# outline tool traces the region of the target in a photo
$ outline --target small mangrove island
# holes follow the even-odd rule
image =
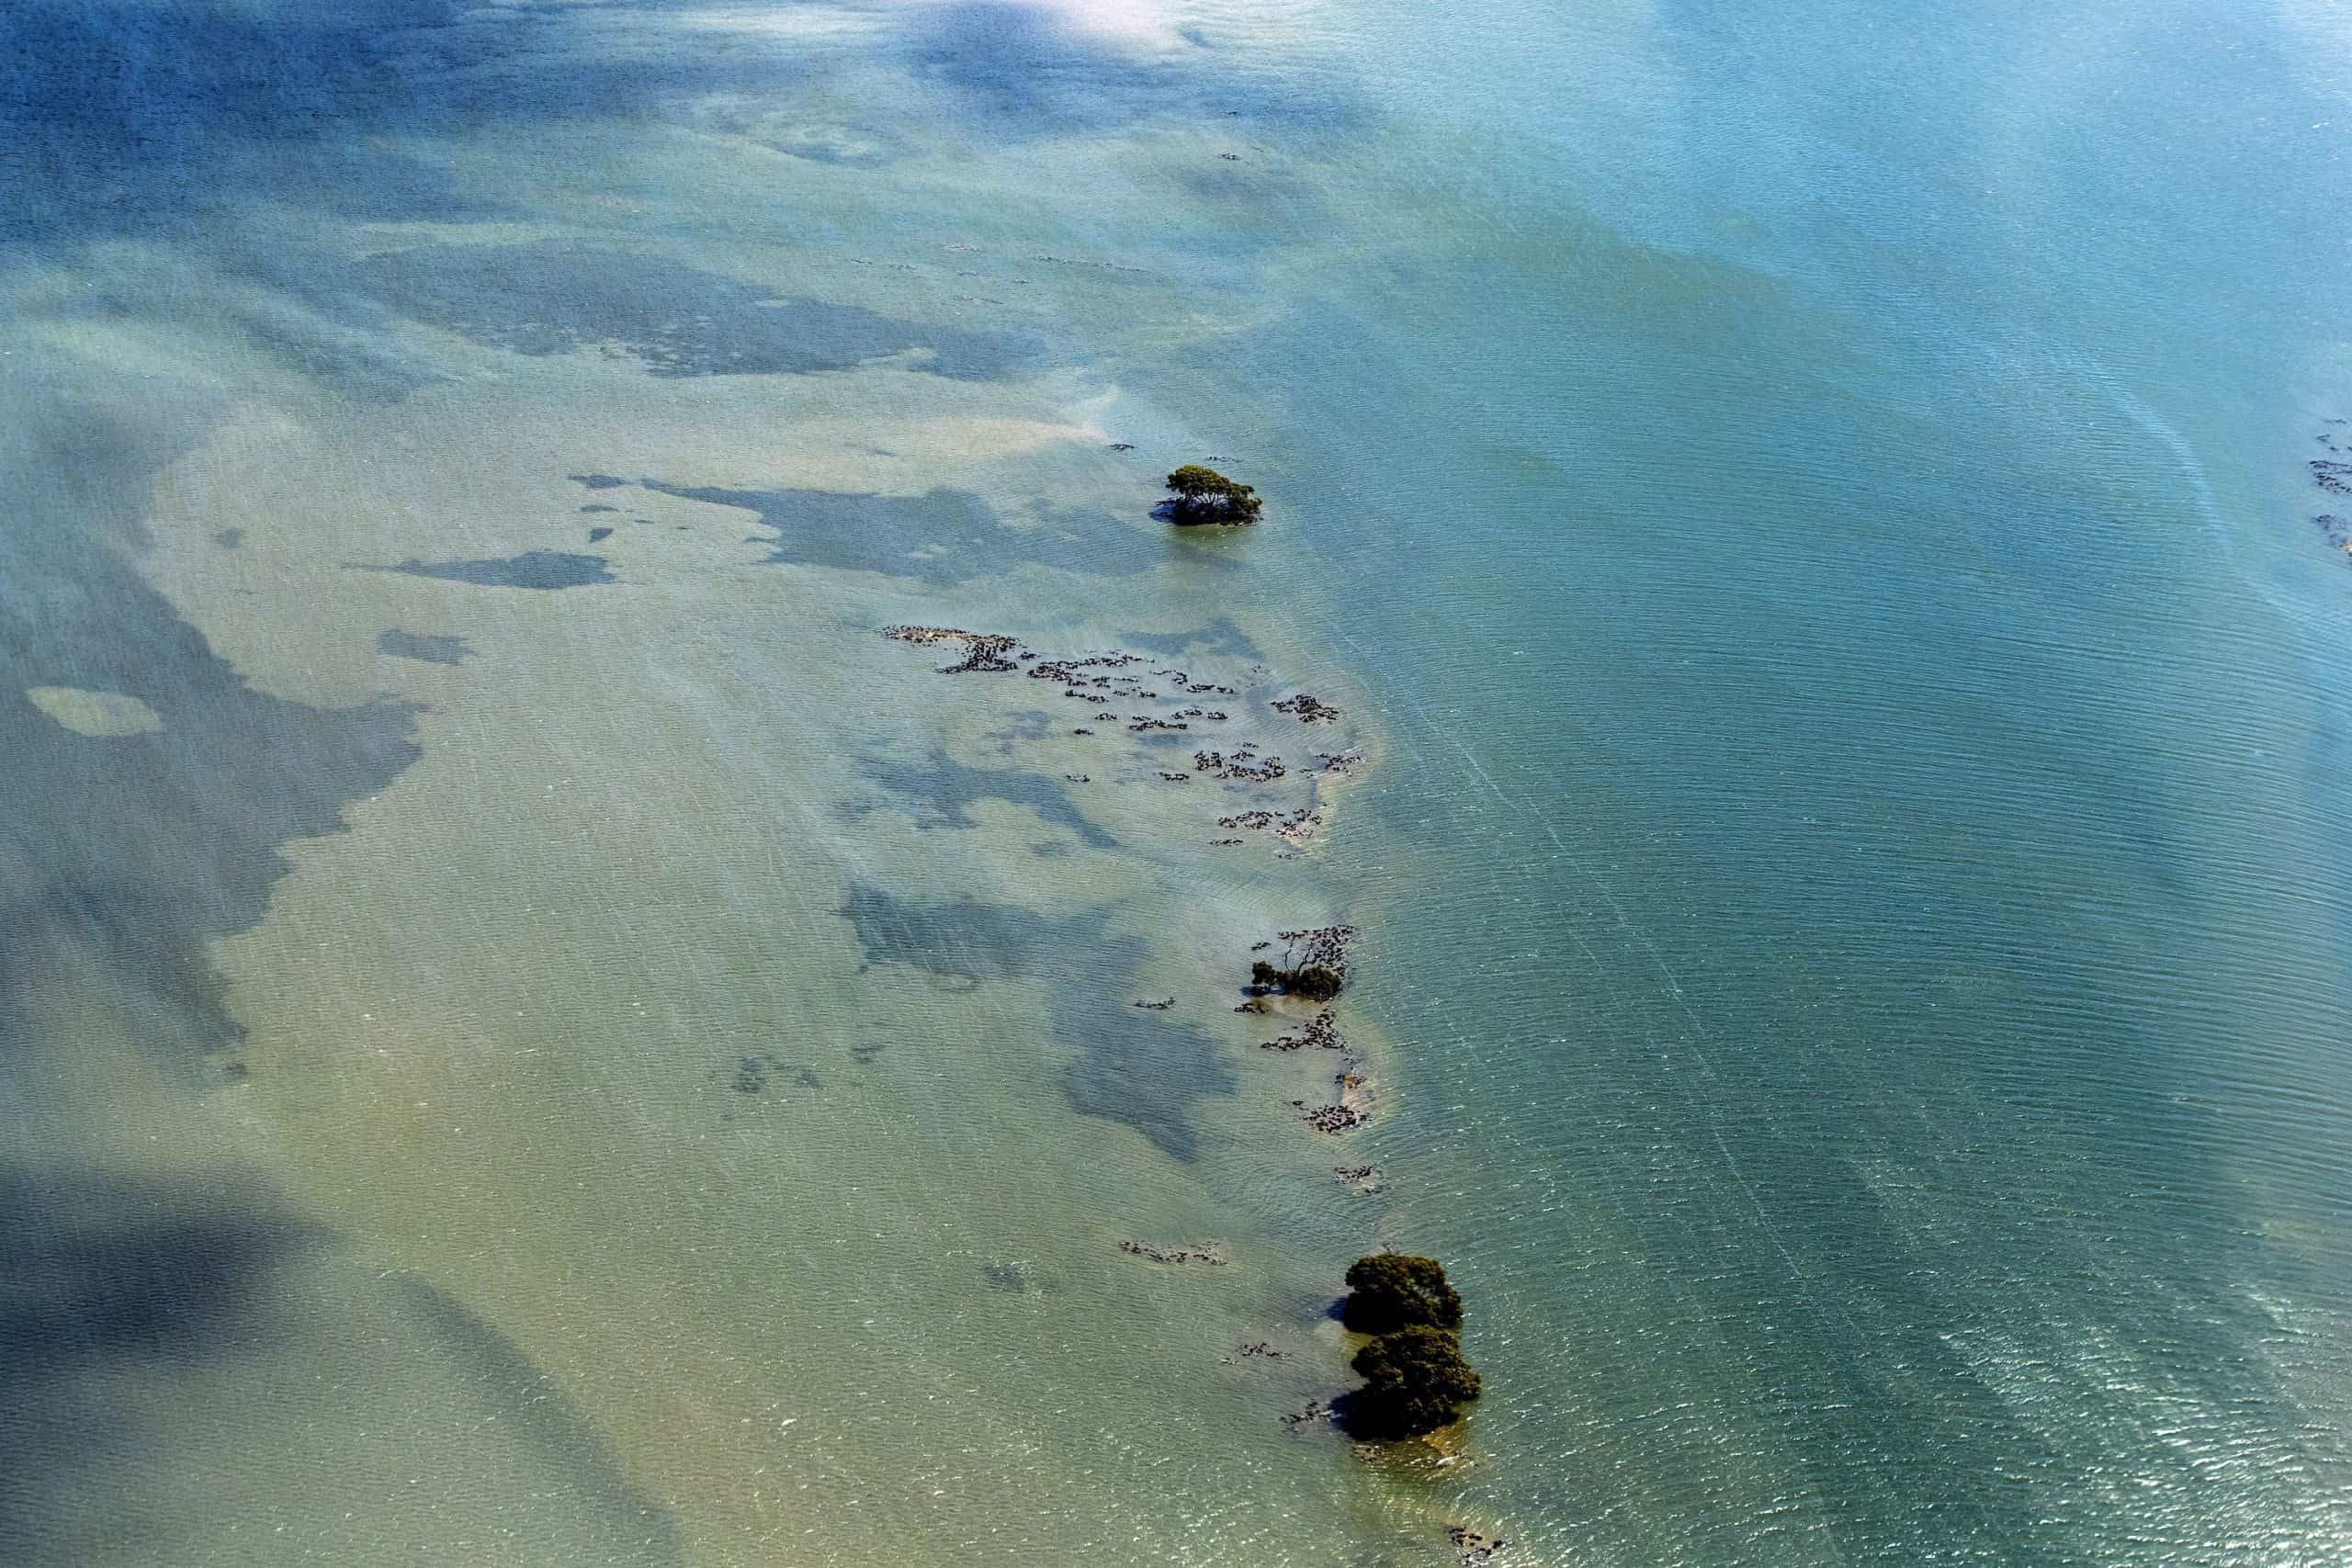
[[[1350,1330],[1373,1337],[1351,1361],[1365,1386],[1344,1398],[1342,1418],[1352,1434],[1377,1441],[1424,1436],[1456,1422],[1464,1405],[1479,1398],[1482,1380],[1463,1357],[1458,1335],[1463,1314],[1461,1301],[1439,1262],[1427,1257],[1385,1253],[1360,1258],[1344,1277],[1351,1292],[1341,1307],[1341,1320]]]
[[[1252,983],[1263,994],[1277,992],[1312,1001],[1327,1001],[1340,994],[1345,980],[1340,972],[1327,964],[1311,963],[1290,968],[1280,967],[1262,959],[1251,964]]]
[[[1238,526],[1253,525],[1260,519],[1263,505],[1251,486],[1238,483],[1212,468],[1190,463],[1170,472],[1165,482],[1170,495],[1159,510],[1168,519],[1181,525]]]
[[[1346,947],[1357,933],[1352,926],[1336,925],[1321,928],[1284,931],[1278,934],[1285,944],[1282,964],[1257,958],[1250,965],[1251,984],[1246,990],[1251,1000],[1243,1004],[1243,1010],[1264,1010],[1261,998],[1281,994],[1314,1002],[1329,1002],[1342,991],[1350,973]],[[1239,818],[1219,818],[1223,826],[1259,826],[1257,822]],[[1272,946],[1271,942],[1262,942],[1252,947],[1253,953]]]

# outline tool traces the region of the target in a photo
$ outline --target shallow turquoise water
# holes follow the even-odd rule
[[[1459,1519],[1537,1563],[2325,1562],[2352,1551],[2347,1325],[2343,630],[2352,577],[2317,533],[2304,461],[2338,408],[2335,38],[2295,11],[1812,5],[1759,16],[1700,6],[1421,10],[1148,12],[661,7],[24,11],[11,139],[28,175],[10,233],[8,686],[99,695],[9,701],[8,1226],[6,1532],[22,1561],[1431,1562]],[[1197,674],[1340,694],[1374,760],[1308,858],[1218,852],[1135,752],[1080,748],[1017,679],[978,687],[872,635],[896,619],[1005,630],[1058,652],[1151,638]],[[1347,1256],[1381,1240],[1449,1259],[1489,1387],[1453,1467],[1374,1466],[1275,1415],[1345,1381],[1321,1301]],[[1374,1127],[1326,1147],[1285,1110],[1324,1066],[1261,1056],[1224,998],[1258,935],[1337,917],[1368,928],[1347,1021],[1374,1055]],[[1216,454],[1275,501],[1253,536],[1171,541],[1140,514],[1155,464]],[[1229,1241],[1223,1272],[1145,1273],[1113,1241]],[[1332,1158],[1379,1160],[1392,1190],[1367,1201],[1329,1182]],[[1237,1343],[1273,1338],[1287,1359],[1264,1379],[1227,1365]]]

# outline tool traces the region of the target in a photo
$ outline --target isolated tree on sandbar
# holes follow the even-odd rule
[[[1240,484],[1203,465],[1185,465],[1171,471],[1165,481],[1171,497],[1167,504],[1170,517],[1180,523],[1243,525],[1256,523],[1263,508],[1252,487]]]
[[[1361,1258],[1348,1269],[1345,1278],[1350,1292],[1342,1308],[1342,1321],[1352,1332],[1383,1336],[1410,1326],[1424,1326],[1450,1333],[1458,1329],[1464,1317],[1460,1297],[1448,1280],[1442,1264],[1430,1258],[1400,1254],[1377,1254]]]

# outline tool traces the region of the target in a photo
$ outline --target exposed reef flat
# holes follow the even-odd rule
[[[1193,759],[1194,770],[1213,777],[1237,782],[1271,783],[1284,776],[1288,770],[1279,757],[1259,757],[1253,749],[1245,745],[1231,755],[1213,750],[1196,750]]]
[[[944,626],[891,625],[881,634],[893,640],[926,647],[954,647],[962,656],[936,670],[943,674],[1021,674],[1046,686],[1058,701],[1079,704],[1084,722],[1055,733],[1041,712],[1031,711],[1020,724],[989,732],[1004,751],[1048,741],[1126,739],[1102,766],[1114,784],[1216,784],[1220,797],[1240,796],[1213,818],[1229,835],[1211,842],[1228,849],[1245,841],[1232,834],[1263,832],[1274,841],[1278,859],[1303,854],[1329,822],[1327,784],[1353,774],[1365,755],[1361,744],[1318,754],[1312,766],[1295,767],[1268,748],[1262,716],[1275,714],[1315,724],[1338,724],[1340,710],[1310,696],[1275,696],[1282,689],[1261,660],[1235,671],[1159,662],[1125,648],[1072,655],[1030,649],[1012,635]],[[1236,731],[1225,742],[1193,749],[1189,769],[1142,757],[1133,748],[1182,746],[1181,737],[1201,727],[1227,727]],[[1092,783],[1099,775],[1096,765],[1073,770],[1065,746],[1053,767],[1066,781]],[[1215,647],[1256,652],[1237,632],[1215,639]],[[1220,698],[1227,705],[1208,707],[1199,698]]]
[[[1282,1035],[1260,1044],[1261,1051],[1289,1052],[1309,1047],[1342,1051],[1348,1049],[1348,1043],[1340,1032],[1332,1011],[1328,1008],[1312,1016],[1299,1032]]]
[[[2313,486],[2327,495],[2352,498],[2352,463],[2342,456],[2352,450],[2335,438],[2345,421],[2339,418],[2330,418],[2313,438],[2335,457],[2309,461],[2306,468]],[[2311,519],[2329,546],[2348,559],[2352,559],[2352,520],[2333,513],[2321,513]]]
[[[906,626],[885,627],[883,635],[899,640],[923,645],[956,643],[963,645],[966,653],[960,662],[941,668],[941,673],[992,672],[1011,671],[1018,667],[1007,656],[1017,645],[1013,637],[977,633],[953,628]]]
[[[1306,854],[1329,818],[1329,784],[1359,773],[1366,755],[1338,706],[1283,681],[1249,640],[1228,626],[1204,650],[1199,636],[1144,642],[1159,658],[1124,647],[1072,652],[1032,647],[1012,634],[956,626],[900,624],[882,628],[888,640],[955,653],[936,672],[1007,677],[970,722],[1023,772],[987,774],[986,795],[1015,801],[1009,778],[1053,784],[1056,814],[1086,806],[1119,810],[1117,843],[1130,852],[1151,842],[1151,814],[1193,810],[1228,831],[1208,842],[1223,850],[1266,842],[1279,860]],[[1333,1002],[1350,981],[1355,926],[1335,923],[1289,927],[1250,945],[1241,1010],[1288,1024],[1252,1055],[1267,1066],[1311,1049],[1319,1069],[1267,1096],[1270,1113],[1282,1107],[1310,1134],[1345,1135],[1372,1120],[1373,1089],[1364,1057],[1352,1047]],[[1137,991],[1088,984],[1057,995],[1058,1011],[1078,1010],[1090,1035],[1105,1031],[1104,1004],[1141,1026],[1191,1030],[1175,995],[1143,994],[1132,951],[1096,968],[1136,975]],[[1120,1253],[1155,1265],[1223,1267],[1229,1259],[1222,1242],[1163,1243],[1130,1238],[1116,1243]],[[1367,1163],[1329,1168],[1348,1193],[1371,1198],[1388,1190],[1385,1175]],[[1295,724],[1335,730],[1333,741],[1302,763],[1280,743]],[[977,950],[955,941],[923,962],[978,978]],[[1294,1431],[1329,1420],[1331,1408],[1318,1400],[1283,1418]],[[1132,1091],[1137,1079],[1113,1053],[1095,1050],[1085,1058],[1109,1068]],[[1182,794],[1103,795],[1104,789],[1184,785]],[[1187,1128],[1161,1146],[1187,1159],[1193,1145]],[[1076,704],[1077,725],[1052,722],[1054,704]],[[1273,1359],[1272,1345],[1259,1342],[1231,1359]],[[1132,1105],[1121,1116],[1154,1135]],[[1158,1044],[1128,1031],[1132,1043],[1148,1052]],[[1015,802],[1039,807],[1034,785]],[[1306,1092],[1326,1078],[1331,1088],[1310,1100]],[[883,921],[865,921],[877,941],[885,935]],[[1205,795],[1204,810],[1183,802]],[[964,793],[980,799],[979,781]]]
[[[1281,964],[1263,957],[1252,959],[1250,983],[1237,1011],[1263,1013],[1276,1010],[1296,996],[1326,1004],[1343,989],[1350,974],[1349,946],[1360,933],[1353,926],[1336,924],[1281,931]],[[1261,1043],[1261,1051],[1283,1055],[1311,1048],[1339,1053],[1340,1062],[1329,1100],[1291,1100],[1289,1103],[1309,1127],[1325,1134],[1345,1133],[1370,1122],[1373,1094],[1363,1063],[1342,1032],[1334,1008],[1324,1004],[1297,1029]],[[1350,1189],[1367,1195],[1385,1188],[1379,1172],[1368,1167],[1340,1168],[1338,1173]],[[1254,943],[1252,953],[1272,951],[1274,942]]]
[[[1319,1133],[1337,1134],[1366,1124],[1370,1120],[1371,1095],[1366,1078],[1354,1071],[1343,1070],[1334,1075],[1334,1091],[1331,1100],[1313,1103],[1301,1099],[1291,1103],[1301,1111],[1301,1120]]]

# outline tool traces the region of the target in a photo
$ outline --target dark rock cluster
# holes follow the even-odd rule
[[[1505,1551],[1508,1541],[1498,1538],[1491,1538],[1464,1526],[1450,1527],[1447,1532],[1448,1539],[1457,1551],[1459,1568],[1475,1568],[1478,1564],[1488,1562]]]
[[[1214,694],[1228,696],[1238,696],[1238,692],[1233,687],[1211,682],[1194,682],[1188,671],[1180,668],[1162,668],[1154,671],[1155,675],[1170,680],[1186,694],[1193,695]]]
[[[1308,1047],[1345,1051],[1349,1043],[1340,1032],[1331,1010],[1327,1009],[1313,1015],[1300,1032],[1279,1036],[1272,1040],[1261,1043],[1259,1049],[1276,1052],[1291,1052]]]
[[[1334,1076],[1334,1099],[1326,1102],[1291,1101],[1301,1112],[1301,1120],[1313,1129],[1324,1134],[1340,1134],[1368,1123],[1371,1119],[1368,1111],[1369,1092],[1366,1081],[1359,1073],[1344,1070]]]
[[[1293,960],[1299,965],[1317,965],[1335,970],[1344,977],[1349,972],[1348,947],[1360,933],[1354,926],[1335,924],[1323,927],[1284,931],[1278,933],[1278,938],[1285,943],[1285,958]]]
[[[896,625],[883,628],[883,636],[919,646],[956,645],[963,656],[939,670],[948,674],[1025,671],[1029,679],[1056,684],[1060,698],[1087,705],[1084,721],[1061,732],[1071,739],[1097,739],[1114,723],[1146,746],[1177,744],[1174,738],[1199,726],[1229,723],[1232,713],[1195,705],[1172,705],[1204,694],[1238,697],[1244,688],[1172,663],[1141,670],[1147,656],[1122,649],[1082,656],[1052,656],[1023,646],[1014,637],[950,626]],[[1240,793],[1263,791],[1293,777],[1307,779],[1307,800],[1285,807],[1254,803],[1217,819],[1218,826],[1241,832],[1269,832],[1278,842],[1276,859],[1297,858],[1327,820],[1316,795],[1317,780],[1350,771],[1361,750],[1320,754],[1318,767],[1300,771],[1261,750],[1261,741],[1244,739],[1238,744],[1194,750],[1192,770],[1159,767],[1125,776],[1120,783],[1150,778],[1175,784],[1207,775]],[[1303,694],[1271,705],[1276,710],[1308,723],[1335,723],[1339,710]],[[1045,739],[1051,731],[1049,716],[1038,711],[1010,729],[989,732],[1008,752],[1016,742]],[[1252,664],[1242,681],[1262,686],[1272,676],[1262,665]],[[1068,783],[1091,782],[1089,773],[1065,772]],[[1227,837],[1210,841],[1217,847],[1234,847],[1239,840]]]
[[[908,626],[885,626],[883,635],[897,640],[923,645],[962,643],[966,654],[960,662],[941,668],[942,673],[987,672],[1009,671],[1018,667],[1009,656],[1017,647],[1016,639],[1003,635],[977,633],[953,628]]]
[[[1222,1266],[1228,1264],[1229,1258],[1225,1244],[1218,1242],[1164,1247],[1124,1238],[1117,1244],[1120,1252],[1161,1264]]]
[[[1288,770],[1279,757],[1268,756],[1261,758],[1247,745],[1229,755],[1215,750],[1195,750],[1193,761],[1195,770],[1226,780],[1252,783],[1272,783],[1284,776]]]
[[[1333,723],[1341,716],[1340,710],[1309,694],[1300,694],[1288,698],[1275,701],[1271,705],[1276,711],[1289,715],[1305,724]]]

